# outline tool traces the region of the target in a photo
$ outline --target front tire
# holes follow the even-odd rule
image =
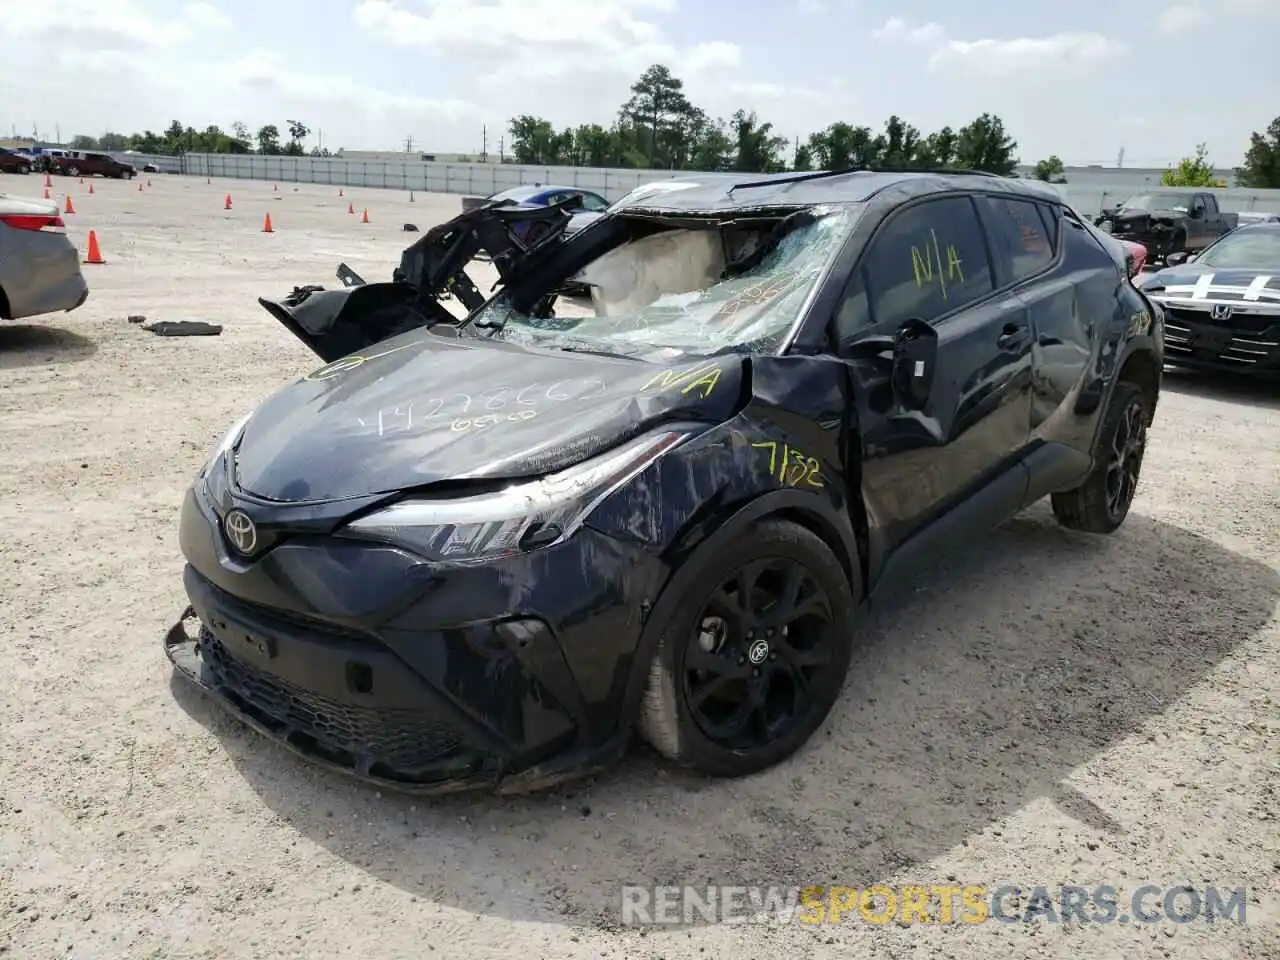
[[[1110,534],[1120,527],[1128,513],[1135,495],[1146,445],[1147,432],[1153,414],[1147,397],[1136,384],[1123,380],[1117,384],[1106,412],[1093,455],[1094,467],[1084,482],[1073,490],[1051,494],[1052,510],[1059,523],[1066,528],[1100,534]]]
[[[831,549],[814,533],[792,522],[769,518],[747,529],[735,542],[703,562],[662,630],[641,709],[640,730],[649,743],[667,758],[710,776],[733,777],[748,775],[773,766],[797,751],[824,722],[841,691],[852,653],[860,579],[851,584],[846,571]]]

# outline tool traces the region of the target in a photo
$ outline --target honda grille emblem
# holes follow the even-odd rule
[[[1230,318],[1233,312],[1233,308],[1228,305],[1219,305],[1212,306],[1210,313],[1212,319],[1221,321]]]
[[[255,524],[247,514],[238,509],[233,509],[227,513],[223,521],[223,529],[228,540],[238,553],[245,555],[252,554],[257,545],[257,532]]]

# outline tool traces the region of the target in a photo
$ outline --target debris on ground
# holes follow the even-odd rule
[[[141,324],[146,322],[146,315],[136,314],[138,315],[128,315],[127,321],[132,324]]]
[[[145,326],[141,328],[160,336],[216,336],[221,334],[223,327],[218,324],[213,324],[201,321],[159,321]]]
[[[419,232],[419,228],[415,225],[411,223],[404,223],[402,229],[403,232]]]

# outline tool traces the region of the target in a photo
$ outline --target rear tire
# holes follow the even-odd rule
[[[1147,430],[1152,420],[1150,402],[1139,386],[1127,380],[1117,384],[1107,408],[1093,453],[1094,466],[1085,481],[1074,490],[1051,494],[1052,510],[1059,523],[1069,529],[1101,534],[1110,534],[1120,527],[1126,518],[1135,495],[1146,445]]]
[[[842,688],[852,652],[860,581],[851,585],[845,569],[829,547],[810,530],[785,520],[767,519],[747,529],[734,543],[703,561],[662,630],[643,701],[639,727],[646,740],[665,757],[709,776],[742,777],[772,767],[798,750],[825,721]]]
[[[75,177],[79,176],[79,170],[77,166],[72,166],[67,169],[67,175],[71,177]]]

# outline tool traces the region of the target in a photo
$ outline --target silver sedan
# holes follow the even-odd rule
[[[88,287],[80,267],[79,253],[68,237],[57,205],[48,201],[23,199],[0,193],[0,319],[13,320],[44,314],[74,310],[87,300]]]

